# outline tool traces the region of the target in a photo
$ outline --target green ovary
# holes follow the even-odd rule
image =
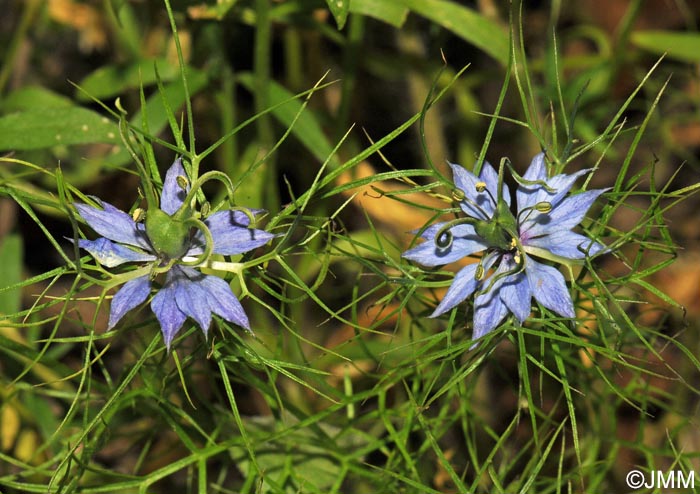
[[[151,243],[157,253],[162,255],[170,259],[176,259],[182,257],[186,252],[188,247],[190,228],[182,221],[175,219],[160,209],[153,208],[148,211],[146,216],[145,223],[146,232]]]

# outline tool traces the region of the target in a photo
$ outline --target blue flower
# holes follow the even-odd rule
[[[543,152],[535,156],[519,184],[516,192],[517,214],[512,214],[510,192],[501,177],[489,163],[485,163],[478,177],[457,164],[451,164],[456,191],[454,195],[466,217],[432,225],[420,234],[426,241],[404,253],[403,257],[427,266],[440,266],[480,253],[480,259],[457,272],[447,292],[430,317],[438,317],[474,294],[473,339],[477,339],[494,330],[510,312],[521,324],[530,316],[532,296],[544,307],[564,317],[575,318],[574,306],[563,276],[558,269],[535,260],[532,256],[567,264],[581,260],[605,249],[603,245],[571,230],[583,220],[590,206],[606,190],[592,190],[573,195],[567,195],[576,179],[590,170],[583,170],[570,175],[562,174],[548,178]]]
[[[74,204],[79,214],[95,232],[103,236],[95,240],[79,240],[77,245],[87,251],[102,265],[110,268],[131,262],[146,263],[143,267],[116,277],[121,281],[124,276],[128,280],[113,297],[110,309],[108,329],[112,329],[126,314],[146,300],[154,287],[157,291],[150,304],[159,322],[167,348],[188,317],[196,321],[206,336],[213,313],[250,331],[249,319],[227,282],[216,276],[203,274],[198,268],[205,267],[223,269],[239,266],[232,263],[209,260],[210,253],[228,256],[247,252],[263,245],[276,235],[250,227],[250,215],[238,210],[225,210],[216,212],[200,220],[178,220],[178,212],[183,211],[192,214],[185,202],[190,189],[181,160],[177,159],[166,173],[160,200],[160,209],[148,210],[146,223],[138,222],[128,214],[103,201],[96,200],[102,209],[80,203]],[[166,221],[158,225],[160,230],[149,228],[148,215]],[[162,284],[155,283],[156,276],[165,274]],[[175,251],[162,245],[177,245]],[[207,246],[208,239],[213,245]]]

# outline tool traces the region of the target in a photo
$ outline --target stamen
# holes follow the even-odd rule
[[[551,203],[546,201],[541,201],[543,202],[538,202],[534,207],[536,210],[542,213],[549,213],[552,209],[552,205]]]
[[[517,265],[515,268],[498,274],[493,276],[490,281],[487,287],[479,291],[475,295],[476,297],[489,292],[498,281],[508,276],[514,276],[524,271],[525,265],[525,259],[520,254],[520,250],[513,258]]]
[[[475,187],[477,191],[477,192],[481,193],[485,191],[486,189],[486,183],[482,181],[475,183]]]
[[[189,182],[187,178],[186,177],[182,175],[178,175],[176,178],[177,185],[183,190],[187,190],[189,186]]]
[[[136,208],[132,213],[132,217],[133,221],[137,223],[142,221],[145,217],[146,213],[144,209],[140,208]]]
[[[466,195],[464,191],[458,188],[454,188],[452,192],[452,197],[455,202],[460,202],[465,199]]]
[[[485,270],[483,266],[483,257],[482,259],[479,263],[476,269],[475,276],[475,280],[480,281],[482,280],[484,276]]]
[[[533,211],[536,211],[545,214],[551,212],[552,208],[552,204],[546,201],[542,201],[534,205],[534,206],[522,209],[518,214],[518,223],[521,224],[528,220]],[[523,219],[520,218],[523,213],[528,213]]]

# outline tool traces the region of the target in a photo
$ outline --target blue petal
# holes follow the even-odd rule
[[[208,297],[208,301],[211,311],[228,321],[236,324],[250,331],[251,331],[249,320],[241,304],[231,290],[229,284],[222,279],[212,275],[208,275],[198,281],[200,286],[206,290]]]
[[[545,307],[553,311],[562,316],[571,318],[575,317],[574,306],[563,276],[557,269],[537,262],[528,257],[526,271],[532,292],[536,300]]]
[[[561,230],[540,237],[532,238],[523,241],[523,245],[527,248],[529,246],[546,250],[558,256],[570,259],[582,259],[587,256],[592,256],[605,249],[605,246],[592,240],[587,237],[568,230]]]
[[[460,303],[472,294],[477,286],[478,282],[475,278],[475,274],[478,264],[471,264],[461,269],[455,276],[444,298],[429,317],[436,317],[448,311]]]
[[[584,169],[569,175],[565,174],[557,175],[548,179],[546,171],[546,167],[544,159],[544,153],[539,153],[532,161],[523,178],[529,181],[544,181],[553,192],[549,192],[544,186],[539,184],[531,185],[520,184],[516,192],[518,211],[522,211],[527,208],[530,208],[541,202],[548,202],[555,208],[559,203],[570,190],[576,180],[582,175],[588,173],[591,169]],[[546,213],[539,213],[534,211],[527,216],[529,221],[535,221],[538,215]]]
[[[87,240],[78,240],[79,247],[87,251],[102,265],[108,267],[114,267],[127,262],[146,262],[155,260],[157,258],[150,254],[133,250],[120,244],[116,244],[105,238],[99,238],[93,241]]]
[[[482,290],[489,286],[488,291],[477,296],[474,303],[474,330],[473,339],[477,339],[496,328],[509,312],[508,306],[501,299],[501,287],[510,281],[512,277],[508,276],[500,279],[490,286],[492,278],[515,267],[511,255],[502,256],[497,253],[489,254],[484,260],[483,265],[487,272],[499,257],[502,257],[502,261],[497,269],[492,276],[482,281],[481,286]]]
[[[524,179],[530,181],[543,181],[547,179],[547,170],[545,160],[545,154],[541,152],[534,157],[533,158],[528,168],[523,176]]]
[[[178,307],[183,313],[196,321],[206,336],[211,322],[211,312],[208,299],[209,295],[206,290],[202,287],[200,282],[204,275],[190,268],[176,266],[171,269],[173,285],[176,303]]]
[[[526,185],[520,184],[516,191],[516,202],[518,207],[518,211],[521,211],[527,207],[531,207],[537,202],[534,198],[537,193],[543,187],[540,185]],[[544,153],[540,153],[534,157],[525,173],[523,175],[523,179],[530,181],[546,181],[547,177],[547,172],[544,157]]]
[[[509,311],[507,306],[503,303],[494,286],[488,292],[477,297],[475,301],[474,313],[473,332],[472,339],[477,340],[495,329],[506,316]],[[488,280],[484,283],[488,284]]]
[[[247,228],[250,223],[249,219],[243,212],[226,210],[214,213],[203,222],[208,226],[214,242],[212,253],[226,255],[237,255],[258,248],[277,236],[262,230]],[[202,253],[205,239],[201,231],[197,231],[192,241],[192,248],[188,251],[188,255],[196,255]]]
[[[453,171],[453,180],[457,188],[464,192],[465,196],[470,201],[464,200],[459,203],[461,208],[468,216],[484,220],[488,220],[492,217],[495,210],[494,201],[486,191],[482,192],[478,192],[476,188],[476,184],[482,181],[486,182],[486,187],[496,201],[498,199],[497,186],[497,180],[493,181],[494,170],[489,163],[485,162],[483,166],[481,174],[482,178],[479,178],[461,166],[456,164],[449,163]]]
[[[109,203],[96,199],[104,209],[99,209],[89,205],[80,203],[74,204],[79,214],[95,232],[108,239],[120,243],[135,246],[150,251],[151,249],[150,244],[147,239],[143,225],[135,223],[131,217],[126,213],[117,209]]]
[[[114,296],[111,303],[108,330],[113,328],[121,319],[125,314],[139,305],[147,298],[150,292],[150,281],[148,276],[143,276],[131,280],[124,284],[118,292]]]
[[[499,290],[499,294],[502,301],[515,316],[521,324],[527,319],[531,311],[531,302],[532,292],[526,274],[522,272],[515,275],[506,277]],[[508,264],[508,269],[514,269],[518,266],[513,262]]]
[[[472,254],[485,250],[487,246],[475,232],[473,226],[464,224],[450,229],[453,234],[453,241],[447,248],[441,248],[436,245],[434,239],[438,232],[446,223],[438,223],[428,228],[422,235],[427,240],[415,247],[403,253],[402,257],[419,263],[425,266],[437,266],[452,263]]]
[[[185,190],[182,189],[177,182],[177,177],[182,176],[188,178],[182,164],[182,159],[178,157],[167,171],[161,194],[160,207],[163,211],[170,215],[174,214],[182,205],[189,189],[189,184]]]
[[[572,196],[568,197],[560,202],[553,210],[545,214],[540,214],[533,219],[529,219],[522,224],[520,229],[521,237],[531,238],[562,230],[570,230],[583,220],[588,210],[593,203],[606,189],[588,191]]]
[[[175,298],[175,287],[171,285],[169,286],[166,279],[166,285],[157,292],[152,299],[151,304],[151,308],[159,321],[166,345],[168,350],[174,337],[181,328],[187,318],[186,314],[178,308]]]
[[[501,198],[505,201],[509,207],[511,202],[510,192],[508,186],[504,182],[500,194],[498,190],[498,173],[489,162],[484,162],[480,174],[480,179],[487,184],[487,188],[496,199]]]

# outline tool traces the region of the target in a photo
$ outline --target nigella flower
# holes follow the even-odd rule
[[[95,240],[79,240],[78,245],[89,252],[101,265],[111,268],[128,262],[147,263],[140,268],[115,276],[116,280],[128,279],[112,299],[109,318],[108,329],[112,328],[130,311],[146,300],[153,288],[158,289],[150,304],[160,324],[167,348],[188,317],[194,318],[206,336],[213,313],[250,331],[249,319],[227,282],[219,277],[202,273],[199,269],[204,266],[235,271],[237,264],[209,260],[211,253],[227,256],[244,253],[266,244],[275,235],[249,227],[253,211],[247,213],[240,210],[222,210],[203,218],[190,209],[192,191],[179,157],[167,171],[160,198],[160,207],[149,207],[145,222],[138,222],[130,215],[103,201],[97,200],[102,209],[79,203],[75,204],[77,211],[90,227],[102,237]],[[155,281],[159,276],[165,278],[160,284]]]
[[[440,316],[474,294],[473,339],[477,339],[495,329],[510,312],[522,324],[530,314],[532,296],[544,307],[567,319],[575,317],[574,306],[563,276],[558,269],[535,260],[533,256],[561,263],[575,262],[602,251],[605,246],[571,230],[581,222],[592,204],[604,190],[592,190],[573,195],[567,195],[576,179],[589,170],[583,170],[570,175],[562,174],[548,178],[544,156],[542,152],[535,156],[523,177],[519,179],[516,193],[517,213],[512,214],[510,193],[502,178],[503,168],[497,173],[489,163],[485,163],[478,177],[457,164],[451,164],[456,190],[453,196],[467,217],[429,226],[421,235],[426,241],[404,253],[403,257],[427,266],[443,265],[480,253],[480,259],[457,272],[446,294],[430,317]]]

